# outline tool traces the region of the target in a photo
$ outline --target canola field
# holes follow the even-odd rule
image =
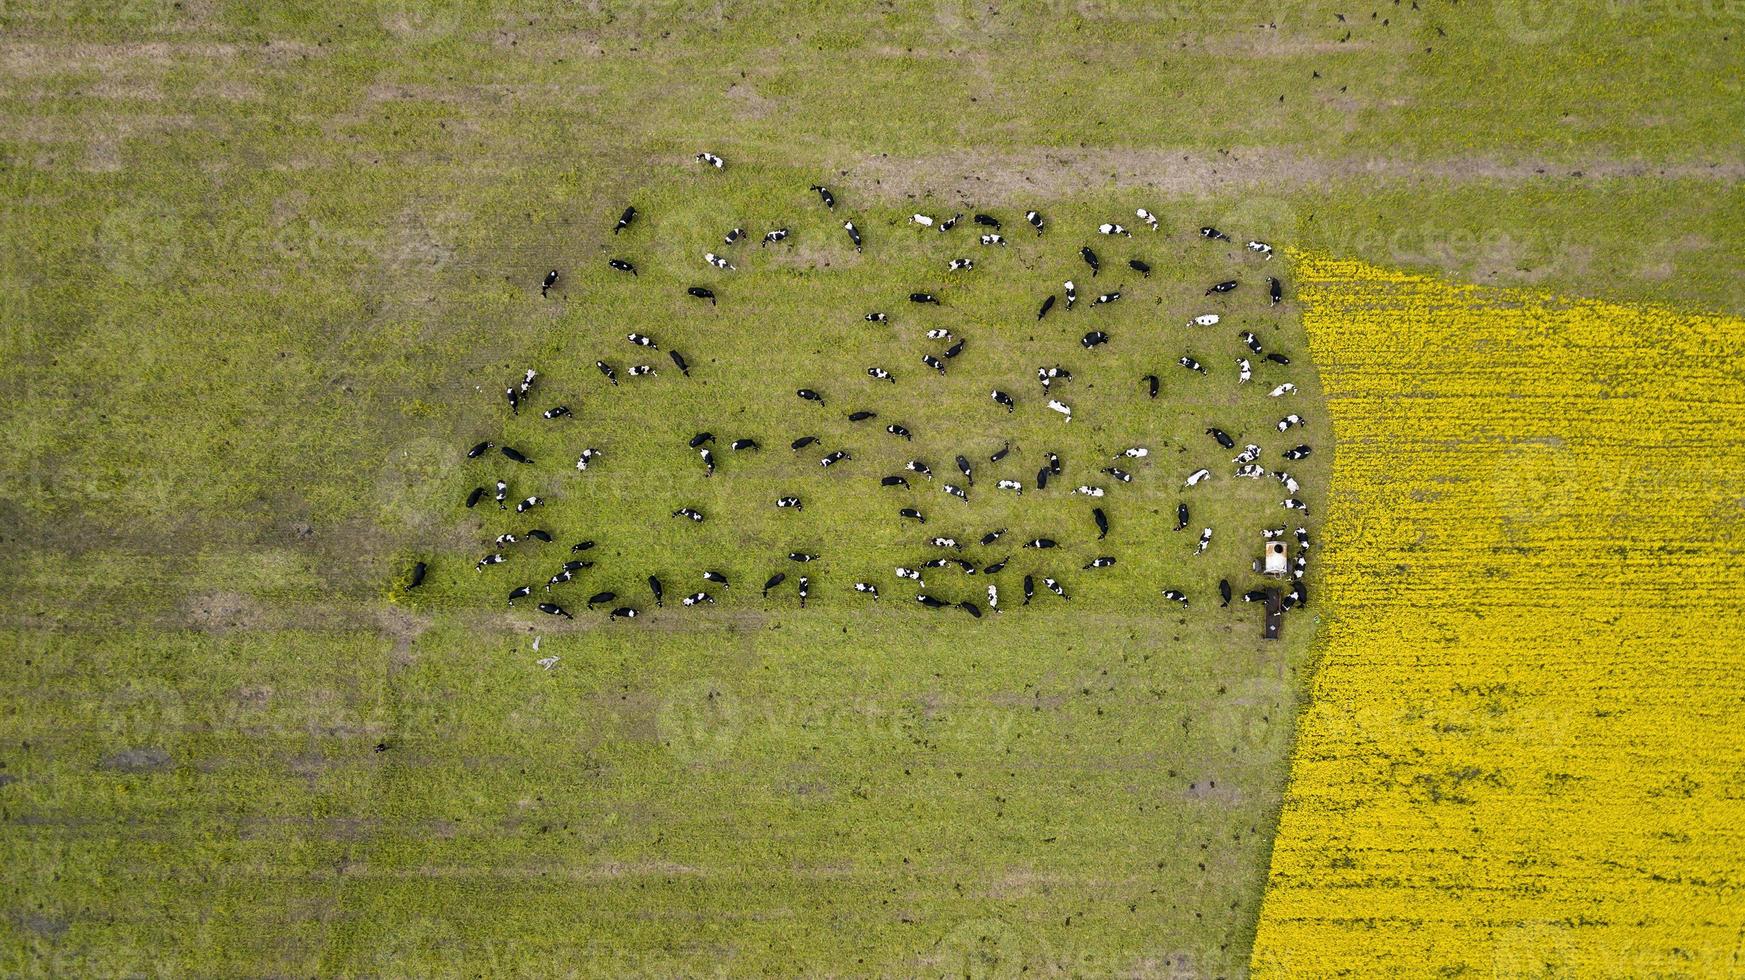
[[[1252,963],[1255,976],[1723,976],[1745,971],[1745,904],[1740,901],[1737,857],[1745,843],[1745,661],[1737,637],[1745,497],[1736,473],[1745,408],[1745,321],[1720,316],[1464,285],[1317,255],[1295,255],[1305,320],[1339,439],[1321,575],[1325,630],[1294,756]]]

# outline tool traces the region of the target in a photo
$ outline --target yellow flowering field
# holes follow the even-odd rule
[[[1310,702],[1302,716],[1253,959],[1256,976],[1716,976],[1745,974],[1745,623],[1739,608],[1745,569],[1745,320],[1465,285],[1312,255],[1295,255],[1305,320],[1338,438],[1319,592],[1326,620]]]

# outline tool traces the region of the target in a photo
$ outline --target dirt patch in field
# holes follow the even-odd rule
[[[172,767],[173,761],[169,753],[161,748],[138,748],[120,751],[105,757],[100,764],[103,769],[130,774],[165,771]]]
[[[264,611],[253,598],[238,592],[218,592],[190,597],[184,606],[185,618],[196,627],[207,632],[223,634],[236,630],[261,629],[265,619]]]

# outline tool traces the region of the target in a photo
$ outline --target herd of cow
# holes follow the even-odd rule
[[[1009,559],[976,563],[963,557],[964,542],[934,535],[923,542],[934,556],[892,569],[897,580],[914,584],[916,602],[933,609],[954,607],[981,619],[984,606],[973,599],[948,600],[928,591],[925,572],[952,568],[983,583],[987,611],[1001,610],[999,578]],[[572,619],[557,590],[595,566],[586,556],[596,542],[584,539],[569,546],[570,558],[554,569],[536,598],[536,584],[515,584],[506,592],[508,606],[527,598],[539,612]],[[1289,591],[1256,589],[1240,594],[1243,601],[1267,601],[1274,613],[1307,604],[1303,580],[1310,537],[1301,525],[1294,532],[1298,552],[1288,571]],[[1284,470],[1262,467],[1260,446],[1247,443],[1230,460],[1232,478],[1275,479],[1288,491],[1281,507],[1306,517],[1297,480]],[[474,509],[489,495],[500,510],[535,516],[544,499],[532,494],[511,504],[510,481],[500,478],[471,489],[464,506]],[[552,532],[537,527],[496,536],[490,551],[476,563],[479,572],[507,563],[512,546],[553,544]],[[1053,389],[1073,379],[1067,367],[1045,364],[1036,371],[1047,407],[1071,423],[1074,410]],[[467,449],[467,459],[482,463],[495,454],[520,468],[534,462],[514,447],[486,439]],[[942,329],[926,335],[949,346],[919,358],[922,364],[942,374],[966,345]],[[932,481],[934,468],[922,458],[912,458],[901,473],[879,475],[879,487],[913,492],[908,475]],[[585,599],[586,608],[607,607],[612,620],[636,618],[639,608],[612,590],[599,590]],[[681,596],[685,607],[715,602],[709,587],[728,588],[729,576],[716,569],[699,569],[700,587]],[[538,372],[531,369],[502,393],[508,411],[516,416],[535,395]],[[1003,222],[992,214],[974,213],[974,241],[985,247],[1004,247]],[[1119,464],[1150,455],[1149,448],[1135,445],[1119,453],[1099,473],[1123,484],[1135,479]],[[716,472],[715,435],[704,430],[688,440],[707,476]],[[962,454],[952,460],[963,483],[939,481],[944,492],[966,501],[976,467]],[[1067,311],[1078,302],[1077,284],[1068,279],[1059,293],[1051,290],[1038,307],[1037,320],[1046,318],[1062,298]],[[1061,457],[1048,451],[1030,487],[1042,491],[1065,473]],[[1268,353],[1253,332],[1241,331],[1239,336],[1251,355],[1288,367],[1291,359],[1278,352]],[[915,213],[913,223],[948,234],[961,222],[962,213],[943,220]],[[1099,503],[1088,512],[1100,542],[1110,534],[1109,515]],[[882,596],[876,574],[854,582],[853,591],[876,601]],[[639,351],[660,352],[656,339],[633,331],[625,339]],[[847,450],[835,449],[817,458],[825,470],[854,459]],[[627,207],[612,230],[614,235],[633,229],[640,215],[635,207]],[[704,522],[708,515],[681,502],[671,513],[673,519]],[[1021,480],[1003,476],[994,483],[995,491],[1022,495],[1027,488]],[[789,581],[787,571],[777,570],[762,583],[765,599]],[[601,449],[582,448],[575,467],[584,473],[602,457]],[[1236,440],[1214,426],[1204,432],[1222,450],[1236,450]],[[666,587],[658,576],[644,579],[655,606],[664,605]],[[1237,385],[1252,380],[1252,360],[1245,356],[1234,359]],[[895,510],[899,518],[924,525],[928,520],[919,507],[903,505]],[[1069,492],[1099,501],[1108,490],[1085,481]],[[1078,255],[1095,277],[1102,261],[1093,248],[1082,245]],[[794,583],[800,607],[805,607],[811,585],[808,575],[795,573]],[[691,364],[679,350],[666,350],[667,357],[682,376],[690,377]],[[1071,596],[1055,575],[1040,575],[1044,588],[1064,600]],[[1286,411],[1275,424],[1284,434],[1305,422],[1299,413]],[[856,252],[865,246],[861,230],[849,219],[841,224]],[[897,384],[896,374],[877,364],[864,369],[870,379]],[[1211,467],[1201,467],[1186,475],[1183,487],[1195,487],[1213,476]],[[1084,334],[1081,344],[1087,351],[1108,342],[1108,334],[1095,329]],[[595,366],[607,383],[618,386],[618,366],[600,359]],[[715,270],[734,270],[731,259],[710,251],[702,259]],[[711,288],[697,284],[686,289],[689,296],[714,304],[719,300]],[[1031,209],[1023,217],[1037,236],[1049,228],[1042,214]],[[1284,461],[1304,459],[1314,450],[1304,443],[1279,452]],[[803,499],[785,494],[773,499],[774,507],[803,511]],[[572,416],[570,407],[556,403],[539,414],[547,421]],[[787,240],[791,230],[775,227],[761,237],[764,247]],[[1039,535],[1022,546],[1042,552],[1058,547],[1055,539]],[[1110,221],[1097,226],[1100,235],[1132,237],[1126,227]],[[1206,375],[1207,366],[1185,354],[1175,361],[1184,370]],[[742,438],[727,444],[731,454],[760,450],[754,439]],[[801,569],[821,556],[793,550],[785,560]],[[994,389],[990,398],[1011,414],[1017,403],[1006,391]],[[1279,278],[1265,277],[1269,302],[1275,305],[1283,298]],[[819,445],[818,436],[795,438],[788,447],[796,454]],[[1208,296],[1238,289],[1239,279],[1223,279],[1206,289]],[[611,257],[608,268],[630,276],[639,275],[634,263]],[[835,211],[837,200],[829,187],[812,186],[825,208]],[[543,297],[560,283],[560,269],[546,273],[539,289]],[[1035,597],[1037,574],[1023,575],[1023,604]],[[1269,390],[1268,397],[1284,399],[1298,390],[1288,380]],[[723,237],[724,249],[746,240],[748,233],[736,226]],[[654,365],[640,362],[627,368],[630,378],[655,375]],[[1161,596],[1184,606],[1191,600],[1181,588],[1166,588]],[[826,396],[811,388],[799,388],[795,397],[823,405]],[[1208,312],[1189,321],[1194,327],[1216,327],[1220,315]],[[1117,289],[1094,296],[1093,306],[1118,302],[1123,294]],[[1190,508],[1178,503],[1176,532],[1190,527]],[[913,439],[907,427],[893,422],[883,427],[893,438]],[[1149,210],[1139,207],[1135,216],[1154,232],[1160,223]],[[917,291],[908,296],[914,304],[939,304],[934,293]],[[1208,525],[1201,530],[1195,554],[1204,553],[1214,534]],[[978,539],[981,547],[994,546],[1006,532],[997,528]],[[1115,566],[1116,555],[1094,557],[1084,569]],[[703,152],[696,160],[717,169],[726,167],[721,157]],[[1139,380],[1155,399],[1161,380],[1148,374]],[[421,561],[412,568],[411,587],[421,585],[427,568]],[[1230,241],[1218,228],[1199,228],[1205,240]],[[1235,598],[1228,579],[1219,580],[1222,605]],[[1271,245],[1249,240],[1247,249],[1270,258]],[[974,269],[973,258],[951,259],[950,270]],[[1267,540],[1284,538],[1289,529],[1281,525],[1264,531]],[[866,422],[877,414],[865,410],[847,416],[851,422]],[[1148,276],[1150,265],[1135,257],[1127,265]],[[886,311],[865,313],[868,322],[887,322]],[[989,458],[998,465],[1010,452],[1009,443]]]

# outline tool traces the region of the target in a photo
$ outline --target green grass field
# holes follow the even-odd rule
[[[511,14],[459,2],[303,7],[133,0],[117,5],[0,5],[0,530],[6,658],[0,658],[0,856],[7,870],[0,969],[10,975],[1239,975],[1245,972],[1297,707],[1314,653],[1312,608],[1263,645],[1253,609],[1217,610],[1211,584],[1246,567],[1283,488],[1231,480],[1206,424],[1278,452],[1277,415],[1302,410],[1317,456],[1290,467],[1322,509],[1333,444],[1293,304],[1267,309],[1258,278],[1290,266],[1198,240],[1197,226],[1489,282],[1735,310],[1745,306],[1739,11],[1726,5],[1298,4],[919,6],[538,4]],[[928,534],[1060,538],[1054,555],[1020,553],[1002,579],[1002,607],[1020,602],[1017,574],[1056,569],[1073,594],[981,619],[919,608],[889,569],[926,556],[896,506],[926,511]],[[611,587],[645,610],[635,623],[563,622],[501,602],[510,585],[543,582],[569,541],[589,537],[599,562],[562,601]],[[1064,487],[1100,483],[1114,530],[1099,548],[1082,497],[993,491],[997,475],[1030,481],[1048,449],[1067,459]],[[911,211],[998,213],[1011,247],[992,250],[906,224]],[[499,472],[550,501],[535,522],[460,503]],[[1230,369],[1244,327],[1295,358],[1238,393]],[[764,443],[707,479],[684,441],[702,429]],[[508,418],[500,390],[531,366],[542,373],[532,408],[569,403],[576,419]],[[534,523],[561,542],[475,573],[495,534]],[[1043,408],[1036,366],[1070,366],[1071,425]],[[918,363],[931,326],[969,341],[944,378]],[[1181,497],[1219,533],[1206,557],[1170,528]],[[714,608],[670,609],[709,566],[733,577]],[[875,485],[914,450],[937,474],[908,495]],[[827,473],[785,445],[809,433],[857,457]],[[1113,451],[1149,445],[1130,486],[1093,476]],[[939,493],[958,451],[979,464],[970,504]],[[818,552],[809,609],[795,608],[790,549]],[[691,379],[623,341],[634,330],[687,354]],[[1082,306],[1036,323],[1035,303],[1071,275]],[[463,458],[484,437],[527,450],[534,467]],[[913,447],[842,414],[863,406],[916,431]],[[928,583],[948,598],[980,597],[981,581],[941,568]],[[1287,376],[1305,389],[1287,409],[1262,394]],[[649,609],[642,576],[666,580],[669,609]],[[1181,493],[1180,478],[1202,464],[1222,481]],[[615,240],[610,225],[627,202],[645,218]],[[1073,253],[1084,243],[1105,257],[1094,282]],[[1093,234],[1104,219],[1136,228],[1131,243]],[[781,568],[791,583],[765,602],[754,587]],[[1085,309],[1099,286],[1120,283],[1122,303]],[[1200,295],[1227,272],[1245,283],[1227,298]],[[865,576],[887,594],[876,607],[848,587]],[[731,253],[739,271],[707,270],[704,250]],[[714,309],[682,295],[695,282],[722,294]],[[937,311],[902,301],[916,287],[946,299]],[[1010,418],[986,397],[998,385],[1021,402]],[[1214,371],[1202,380],[1171,364],[1186,352]],[[415,559],[432,568],[420,591],[401,588]],[[838,193],[835,217],[806,188],[821,181]],[[759,251],[755,237],[783,224],[790,242]],[[1031,206],[1052,223],[1040,240],[1021,224]],[[866,233],[866,253],[849,250],[840,217]],[[586,444],[607,452],[586,474],[572,466]],[[1183,321],[1208,310],[1227,318],[1204,334]],[[729,159],[719,174],[690,160],[705,148]],[[1157,596],[1171,585],[1196,598],[1185,612]],[[1076,338],[1096,327],[1114,342],[1087,353]],[[711,515],[695,527],[668,515],[683,504]],[[1131,215],[1143,205],[1165,224],[1152,236]],[[636,280],[606,269],[609,255],[638,263]],[[592,369],[601,356],[619,365],[618,389]],[[1119,267],[1130,254],[1154,265],[1149,280]],[[800,384],[825,392],[824,409],[792,397]],[[536,288],[552,266],[565,276],[548,300]],[[784,492],[805,498],[803,514],[770,506]],[[719,247],[736,224],[753,243]],[[1137,378],[1165,379],[1154,403]]]

